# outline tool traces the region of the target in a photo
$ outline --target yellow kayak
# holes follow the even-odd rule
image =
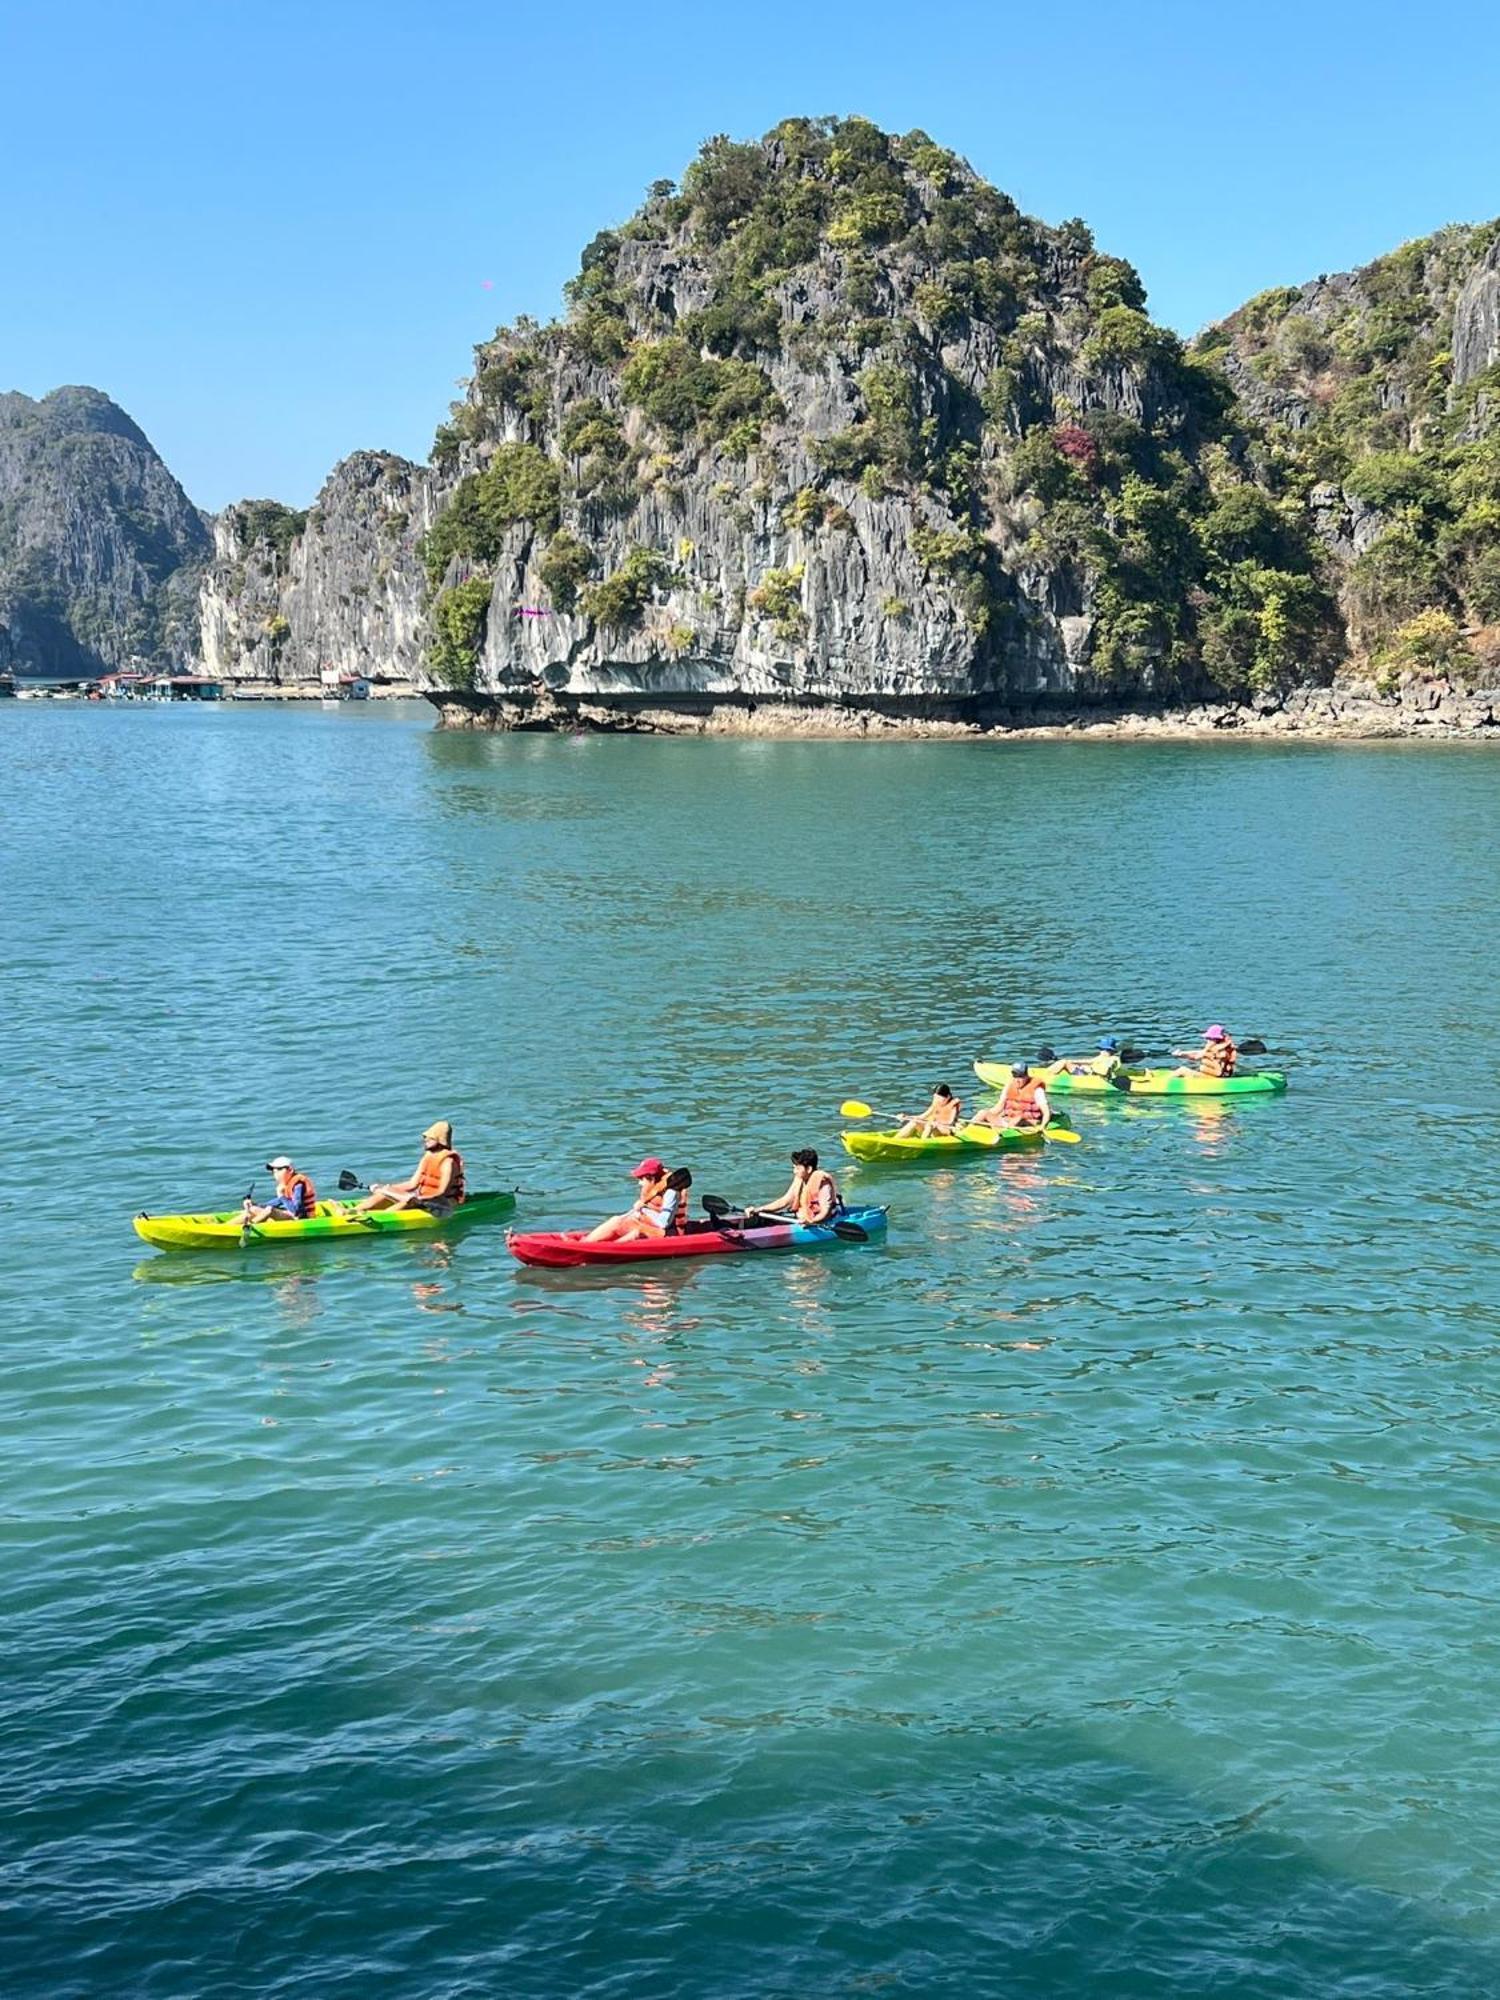
[[[136,1233],[147,1243],[162,1250],[238,1249],[261,1245],[286,1245],[334,1239],[449,1232],[507,1216],[515,1209],[515,1194],[508,1190],[472,1194],[457,1208],[441,1216],[419,1209],[377,1211],[357,1216],[343,1203],[319,1202],[310,1217],[244,1225],[240,1212],[156,1215],[139,1214],[132,1220]]]
[[[1046,1141],[1041,1127],[1001,1129],[964,1125],[953,1135],[899,1136],[893,1132],[844,1131],[840,1136],[845,1150],[857,1160],[886,1163],[917,1161],[929,1162],[981,1153],[1042,1146]]]
[[[1195,1073],[1184,1075],[1167,1068],[1120,1068],[1111,1079],[1090,1073],[1072,1074],[1064,1062],[1046,1066],[1032,1066],[1032,1074],[1042,1080],[1050,1090],[1116,1095],[1229,1097],[1278,1093],[1287,1089],[1287,1078],[1283,1072],[1264,1071],[1217,1077]],[[985,1084],[1001,1090],[1011,1081],[1011,1068],[1007,1063],[975,1061],[973,1071]]]

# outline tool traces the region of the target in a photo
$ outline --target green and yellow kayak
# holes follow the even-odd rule
[[[457,1208],[442,1216],[419,1209],[376,1211],[364,1216],[353,1215],[343,1203],[318,1202],[313,1215],[303,1219],[266,1222],[245,1227],[239,1212],[159,1215],[140,1214],[134,1218],[134,1230],[144,1241],[161,1250],[237,1249],[261,1245],[286,1245],[335,1239],[416,1234],[452,1233],[478,1223],[502,1220],[513,1212],[517,1201],[512,1190],[473,1193]]]
[[[1173,1068],[1121,1068],[1112,1080],[1091,1074],[1071,1074],[1064,1065],[1033,1068],[1032,1074],[1042,1079],[1049,1090],[1115,1095],[1161,1096],[1230,1097],[1279,1093],[1287,1089],[1287,1078],[1283,1072],[1267,1071],[1244,1073],[1225,1078],[1197,1074],[1181,1075]],[[1007,1063],[975,1061],[973,1071],[985,1084],[1002,1090],[1012,1077]]]
[[[844,1131],[840,1136],[845,1150],[858,1161],[883,1163],[928,1162],[1020,1148],[1035,1148],[1046,1144],[1041,1128],[993,1128],[964,1125],[953,1135],[899,1137],[893,1132]]]

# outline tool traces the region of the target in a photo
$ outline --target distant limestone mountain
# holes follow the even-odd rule
[[[209,522],[190,501],[138,426],[104,394],[89,387],[69,386],[35,400],[19,393],[0,393],[0,670],[33,676],[84,676],[136,663],[162,667],[196,660],[198,649],[197,592],[201,570],[213,551]]]

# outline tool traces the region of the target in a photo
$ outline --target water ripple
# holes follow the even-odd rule
[[[21,1162],[60,1132],[74,1181],[0,1194],[0,1283],[12,1308],[0,1407],[0,1871],[7,1995],[696,1995],[914,1993],[1465,2000],[1500,1990],[1491,1712],[1500,1578],[1500,1298],[1483,1156],[1500,1082],[1430,1061],[1489,1018],[1500,806],[1485,757],[1273,747],[717,744],[439,738],[397,713],[40,713],[0,714],[0,925],[17,980],[0,1135]],[[969,1060],[1116,1029],[1158,1047],[1220,1013],[1271,1041],[1295,1078],[1285,1101],[1227,1106],[1080,1103],[1081,1147],[921,1174],[849,1168],[849,1188],[893,1206],[889,1246],[814,1259],[572,1274],[518,1272],[499,1237],[182,1260],[136,1255],[129,1211],[235,1196],[272,1146],[306,1155],[322,1178],[407,1166],[424,1123],[448,1114],[480,1175],[527,1186],[530,1220],[601,1211],[646,1148],[690,1161],[700,1190],[771,1195],[794,1143],[834,1146],[842,1097],[901,1108],[941,1076],[970,1093]],[[268,880],[246,815],[271,767],[298,799],[303,868]],[[1184,856],[1220,854],[1219,902],[1189,893]],[[849,866],[809,868],[809,827]]]

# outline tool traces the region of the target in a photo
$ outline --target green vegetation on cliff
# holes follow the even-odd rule
[[[247,500],[236,503],[233,512],[238,539],[245,549],[266,548],[278,561],[285,562],[293,545],[305,529],[308,518],[307,510],[295,510],[275,500]]]
[[[1265,292],[1199,339],[1198,353],[1222,369],[1257,432],[1261,475],[1286,501],[1316,519],[1336,558],[1339,589],[1352,646],[1388,678],[1405,671],[1474,675],[1500,656],[1500,315],[1500,222],[1452,228],[1404,247],[1353,274]]]
[[[484,636],[490,605],[490,585],[482,578],[470,578],[439,592],[431,606],[432,637],[428,658],[435,678],[442,686],[454,690],[469,690],[475,686],[476,667]]]
[[[434,588],[441,582],[454,556],[481,565],[495,561],[508,531],[520,522],[542,534],[551,534],[558,525],[560,474],[553,462],[533,444],[514,443],[497,446],[483,472],[466,476],[421,547],[429,582]]]

